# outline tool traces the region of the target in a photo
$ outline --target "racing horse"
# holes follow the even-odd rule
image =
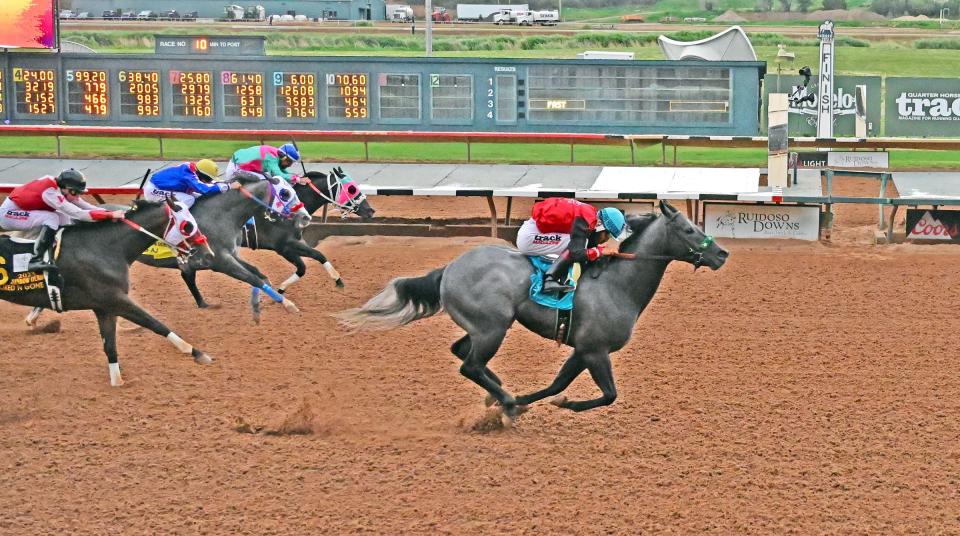
[[[198,226],[207,237],[207,244],[215,255],[210,263],[199,264],[195,261],[184,262],[171,252],[168,256],[155,257],[143,252],[136,260],[154,267],[180,269],[182,278],[187,282],[194,281],[197,269],[211,269],[248,284],[254,289],[263,290],[282,305],[291,314],[299,311],[293,301],[274,291],[265,275],[255,266],[239,258],[236,238],[244,223],[256,212],[264,208],[281,213],[286,202],[280,198],[282,190],[276,189],[279,179],[262,180],[259,176],[241,172],[235,179],[243,185],[242,190],[232,190],[216,195],[198,199],[191,210]],[[288,215],[292,226],[302,228],[310,222],[310,215],[300,210]],[[254,321],[260,323],[260,300],[252,300],[251,307]],[[26,319],[27,325],[34,325],[42,309],[35,308]]]
[[[609,354],[625,346],[641,313],[652,299],[670,262],[676,260],[717,270],[725,263],[728,253],[668,203],[660,201],[660,216],[651,214],[627,219],[632,233],[620,246],[624,258],[606,258],[589,266],[580,280],[574,298],[574,316],[566,343],[574,349],[551,385],[542,390],[515,398],[502,387],[500,379],[487,367],[514,321],[546,339],[554,336],[556,311],[534,303],[528,298],[533,268],[529,258],[514,249],[496,246],[482,246],[468,251],[448,265],[421,277],[394,279],[379,293],[359,308],[347,310],[335,315],[348,327],[358,329],[391,329],[445,310],[467,334],[452,345],[451,350],[462,362],[460,373],[487,390],[490,397],[501,405],[505,416],[512,419],[528,404],[554,395],[553,405],[579,412],[613,403],[617,396]],[[572,401],[560,395],[583,370],[588,370],[603,394],[594,400]]]
[[[148,246],[156,241],[157,234],[166,239],[172,229],[188,229],[184,211],[171,201],[164,203],[152,203],[140,200],[128,211],[124,220],[115,222],[80,223],[63,228],[58,248],[61,253],[56,261],[56,270],[62,278],[61,301],[63,310],[91,310],[95,313],[108,362],[108,369],[111,386],[122,385],[116,342],[116,317],[122,317],[165,338],[182,353],[191,355],[197,364],[209,364],[213,359],[201,350],[183,340],[165,325],[145,311],[129,297],[129,267]],[[50,308],[51,304],[46,292],[4,293],[4,299],[13,303],[38,308]],[[193,233],[186,239],[190,245],[203,248],[199,257],[201,265],[211,262],[213,253],[203,245],[202,234]]]
[[[237,236],[246,221],[256,214],[267,212],[274,218],[284,222],[291,230],[302,231],[310,222],[310,214],[300,207],[291,213],[286,213],[285,206],[296,206],[296,199],[284,198],[284,190],[277,187],[280,179],[262,180],[259,176],[242,172],[233,180],[240,180],[244,188],[198,199],[191,210],[199,227],[206,234],[209,245],[216,254],[210,269],[249,284],[253,289],[262,290],[282,305],[290,313],[299,312],[293,301],[274,291],[265,275],[254,265],[240,258],[238,254]],[[208,268],[191,262],[183,263],[172,257],[158,259],[145,254],[138,259],[144,263],[156,267],[181,269],[181,275],[192,291],[196,288],[196,270]],[[252,300],[251,306],[254,320],[259,323],[260,315],[259,300]],[[194,295],[201,307],[206,305],[197,291]]]
[[[302,237],[302,228],[287,219],[277,218],[274,214],[258,210],[254,215],[254,225],[244,227],[241,244],[252,249],[265,249],[275,251],[294,266],[296,271],[276,288],[281,295],[287,288],[305,275],[307,268],[301,257],[307,257],[319,261],[340,289],[344,285],[340,275],[322,252],[309,246]],[[295,185],[294,189],[306,212],[312,214],[325,205],[332,204],[340,210],[343,217],[353,213],[365,220],[372,218],[375,212],[352,179],[339,168],[334,168],[330,175],[314,171],[304,174],[312,183],[305,185]],[[196,270],[186,269],[181,274],[199,308],[208,307],[196,283]],[[253,301],[259,300],[255,295]]]

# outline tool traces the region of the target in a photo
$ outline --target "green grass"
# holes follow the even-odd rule
[[[570,146],[558,144],[471,144],[471,162],[506,164],[570,164]],[[159,159],[159,143],[155,140],[133,139],[63,138],[61,145],[62,157],[84,158],[101,157],[122,157],[128,159]],[[369,143],[369,161],[380,162],[467,162],[467,147],[461,143]],[[766,167],[766,149],[697,148],[686,147],[678,149],[678,165],[713,167]],[[163,158],[177,160],[208,158],[223,160],[238,148],[259,143],[259,140],[230,141],[165,140]],[[931,170],[960,168],[960,151],[925,151],[895,150],[891,153],[891,167],[896,170],[913,169]],[[307,161],[363,162],[366,158],[363,144],[354,142],[301,142],[301,151]],[[56,157],[56,144],[54,138],[38,137],[0,137],[0,154],[10,156]],[[597,146],[581,145],[573,147],[576,164],[611,165],[631,165],[629,146]],[[664,165],[661,145],[636,148],[636,165],[645,166]],[[666,165],[673,165],[673,152],[669,147],[666,152]]]

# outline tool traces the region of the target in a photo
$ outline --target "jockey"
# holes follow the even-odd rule
[[[549,198],[534,205],[531,218],[522,225],[518,233],[517,246],[522,253],[529,255],[540,255],[559,254],[558,258],[545,274],[543,285],[543,292],[569,291],[575,288],[560,282],[573,262],[593,261],[604,255],[614,255],[617,249],[605,250],[603,245],[611,236],[619,243],[630,234],[623,213],[614,208],[604,208],[598,211],[591,205],[569,198]]]
[[[265,177],[279,176],[290,183],[301,184],[309,184],[309,180],[286,171],[293,163],[300,160],[299,152],[293,144],[285,144],[279,148],[266,145],[252,147],[235,152],[227,168],[226,175],[229,180],[239,171],[252,172]]]
[[[80,196],[86,189],[86,182],[82,173],[72,169],[61,172],[58,177],[46,176],[15,188],[6,200],[0,206],[0,228],[7,230],[28,231],[40,227],[40,234],[36,242],[33,255],[26,268],[31,271],[43,271],[56,267],[51,263],[44,263],[43,256],[52,247],[58,227],[71,224],[74,220],[83,221],[120,220],[126,216],[123,210],[109,211],[101,209],[83,200]]]
[[[207,158],[194,163],[186,163],[159,171],[151,176],[144,184],[143,192],[146,200],[156,202],[161,202],[167,197],[172,197],[188,209],[192,207],[198,197],[213,195],[241,187],[239,183],[214,183],[215,178],[219,175],[219,170],[216,164]]]

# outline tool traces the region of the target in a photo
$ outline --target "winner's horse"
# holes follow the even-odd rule
[[[129,267],[135,259],[166,230],[179,225],[178,212],[171,210],[169,204],[139,201],[126,214],[126,222],[81,223],[66,227],[63,231],[59,247],[61,252],[56,261],[57,269],[63,280],[61,301],[63,310],[93,310],[96,316],[107,359],[111,386],[117,386],[123,383],[119,367],[116,340],[116,320],[118,316],[148,329],[165,338],[183,353],[191,355],[198,364],[210,364],[213,358],[183,340],[163,324],[145,311],[129,297]],[[3,294],[6,301],[38,308],[48,308],[52,305],[43,291],[18,294]],[[210,253],[208,249],[202,258],[205,264],[211,261]],[[151,236],[141,232],[137,227],[155,235]]]
[[[241,237],[243,246],[253,249],[265,249],[275,251],[294,266],[297,271],[278,286],[277,290],[282,294],[287,288],[305,275],[307,268],[301,257],[308,257],[320,262],[339,288],[344,286],[339,273],[320,251],[309,246],[302,238],[303,229],[289,220],[277,218],[271,214],[257,210],[254,215],[255,224],[245,228]],[[306,212],[312,214],[328,203],[340,209],[343,216],[354,214],[365,220],[372,218],[375,212],[353,181],[337,167],[330,175],[315,171],[307,172],[305,176],[312,181],[306,185],[295,185],[294,189]],[[196,283],[196,270],[184,269],[182,276],[199,308],[208,307]]]
[[[725,263],[728,253],[668,203],[660,201],[661,214],[628,218],[632,235],[621,244],[620,251],[635,257],[602,260],[589,267],[580,279],[574,300],[573,321],[566,343],[574,349],[552,384],[545,389],[515,398],[501,386],[501,381],[487,367],[514,321],[543,337],[553,338],[557,312],[530,301],[529,294],[533,267],[526,256],[513,249],[486,245],[468,251],[445,267],[437,269],[423,277],[395,279],[360,308],[341,312],[337,317],[349,327],[364,329],[391,329],[444,310],[468,333],[452,345],[451,351],[462,361],[460,373],[485,389],[501,406],[506,416],[513,418],[520,407],[562,392],[584,369],[588,370],[602,392],[601,398],[584,401],[568,401],[564,396],[553,400],[554,405],[576,411],[582,411],[612,403],[617,398],[609,354],[622,348],[628,341],[640,314],[654,296],[669,262],[677,260],[717,270]]]

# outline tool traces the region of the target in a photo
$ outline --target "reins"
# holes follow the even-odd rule
[[[186,255],[190,253],[189,249],[171,243],[159,236],[142,227],[142,226],[135,222],[124,217],[120,221],[134,229],[156,240],[165,244],[181,254]],[[168,221],[171,219],[171,211],[169,207],[165,207],[167,211]]]

